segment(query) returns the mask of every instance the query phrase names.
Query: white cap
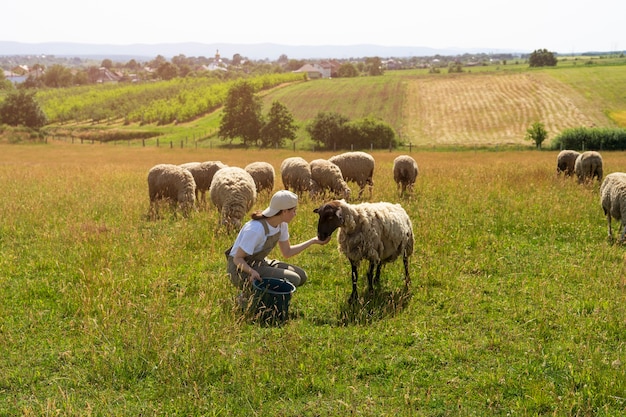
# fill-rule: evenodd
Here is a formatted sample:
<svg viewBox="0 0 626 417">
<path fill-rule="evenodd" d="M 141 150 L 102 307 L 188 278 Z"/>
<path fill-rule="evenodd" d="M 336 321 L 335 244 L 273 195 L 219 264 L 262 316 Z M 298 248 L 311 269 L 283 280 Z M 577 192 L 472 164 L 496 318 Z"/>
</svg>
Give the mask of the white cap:
<svg viewBox="0 0 626 417">
<path fill-rule="evenodd" d="M 294 193 L 288 190 L 280 190 L 273 195 L 269 207 L 263 210 L 262 214 L 266 217 L 272 217 L 279 213 L 282 210 L 291 209 L 297 206 L 298 196 Z"/>
</svg>

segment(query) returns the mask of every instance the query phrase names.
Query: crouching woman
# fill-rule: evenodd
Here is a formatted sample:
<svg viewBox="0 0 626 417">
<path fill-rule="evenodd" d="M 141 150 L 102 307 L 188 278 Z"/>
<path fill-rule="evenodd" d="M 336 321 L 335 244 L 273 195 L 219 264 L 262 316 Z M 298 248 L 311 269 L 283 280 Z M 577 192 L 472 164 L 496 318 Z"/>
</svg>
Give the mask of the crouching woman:
<svg viewBox="0 0 626 417">
<path fill-rule="evenodd" d="M 298 196 L 287 190 L 282 190 L 275 193 L 271 199 L 269 207 L 264 210 L 252 213 L 251 218 L 241 229 L 232 247 L 226 252 L 227 260 L 227 270 L 231 281 L 234 285 L 242 290 L 239 300 L 244 302 L 254 280 L 260 281 L 264 278 L 270 278 L 285 279 L 297 287 L 303 285 L 307 279 L 307 274 L 302 268 L 288 263 L 266 258 L 274 247 L 278 244 L 281 254 L 286 258 L 296 255 L 314 244 L 324 245 L 330 241 L 330 237 L 324 241 L 316 237 L 292 246 L 289 239 L 289 223 L 295 218 L 297 210 Z"/>
</svg>

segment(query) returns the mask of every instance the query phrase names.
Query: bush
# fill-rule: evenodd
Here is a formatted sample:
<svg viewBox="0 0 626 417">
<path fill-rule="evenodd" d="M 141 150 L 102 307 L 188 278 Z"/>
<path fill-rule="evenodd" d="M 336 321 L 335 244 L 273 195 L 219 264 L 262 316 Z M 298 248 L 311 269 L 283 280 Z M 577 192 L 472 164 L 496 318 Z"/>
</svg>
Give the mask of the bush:
<svg viewBox="0 0 626 417">
<path fill-rule="evenodd" d="M 592 128 L 580 127 L 565 130 L 554 139 L 552 143 L 552 149 L 558 149 L 589 150 L 626 150 L 626 129 L 618 128 Z"/>
</svg>

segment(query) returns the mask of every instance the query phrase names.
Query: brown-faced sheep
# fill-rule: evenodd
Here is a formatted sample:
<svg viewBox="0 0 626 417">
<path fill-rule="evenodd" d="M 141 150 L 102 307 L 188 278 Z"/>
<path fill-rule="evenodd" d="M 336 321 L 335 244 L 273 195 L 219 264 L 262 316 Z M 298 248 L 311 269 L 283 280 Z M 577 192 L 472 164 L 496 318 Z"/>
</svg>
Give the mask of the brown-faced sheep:
<svg viewBox="0 0 626 417">
<path fill-rule="evenodd" d="M 375 161 L 372 155 L 358 150 L 353 152 L 347 152 L 333 156 L 328 160 L 336 165 L 340 168 L 343 178 L 346 182 L 353 181 L 360 187 L 358 197 L 360 200 L 366 186 L 368 186 L 369 192 L 369 197 L 372 198 L 373 194 L 373 178 L 375 166 Z"/>
<path fill-rule="evenodd" d="M 198 204 L 206 205 L 206 193 L 209 189 L 214 175 L 220 169 L 227 166 L 220 161 L 207 161 L 203 162 L 191 162 L 179 165 L 182 167 L 190 171 L 194 178 L 196 185 L 195 197 Z"/>
<path fill-rule="evenodd" d="M 600 200 L 603 211 L 607 219 L 608 227 L 608 239 L 613 242 L 612 222 L 612 218 L 621 222 L 621 232 L 619 242 L 623 244 L 626 236 L 626 173 L 620 172 L 615 172 L 606 176 L 600 187 Z"/>
<path fill-rule="evenodd" d="M 351 192 L 350 188 L 343 178 L 341 171 L 338 166 L 325 159 L 316 159 L 310 162 L 311 178 L 314 182 L 309 188 L 313 190 L 318 190 L 320 191 L 314 194 L 323 194 L 327 191 L 330 191 L 335 197 L 349 199 Z"/>
<path fill-rule="evenodd" d="M 354 302 L 358 297 L 357 287 L 359 263 L 363 260 L 369 261 L 368 278 L 368 287 L 371 291 L 375 282 L 379 282 L 381 268 L 383 264 L 394 261 L 401 256 L 403 260 L 406 286 L 410 285 L 409 264 L 409 259 L 413 252 L 414 244 L 414 237 L 411 220 L 404 209 L 400 205 L 385 202 L 373 203 L 362 203 L 354 205 L 349 204 L 342 200 L 334 200 L 314 210 L 319 216 L 317 229 L 318 239 L 326 240 L 338 228 L 338 243 L 339 251 L 349 259 L 351 265 L 352 291 L 350 299 Z"/>
<path fill-rule="evenodd" d="M 600 154 L 595 151 L 587 151 L 582 153 L 576 158 L 574 170 L 578 178 L 578 182 L 581 183 L 593 180 L 596 177 L 598 181 L 602 181 L 603 175 L 603 160 Z"/>
<path fill-rule="evenodd" d="M 419 173 L 418 166 L 414 158 L 408 155 L 399 155 L 394 160 L 392 171 L 394 180 L 396 183 L 400 191 L 400 195 L 403 196 L 407 190 L 411 192 L 414 184 Z"/>
<path fill-rule="evenodd" d="M 257 195 L 262 192 L 266 191 L 266 194 L 271 194 L 274 188 L 275 176 L 275 171 L 271 163 L 259 161 L 260 162 L 253 162 L 249 164 L 244 168 L 252 177 L 256 185 Z"/>
<path fill-rule="evenodd" d="M 292 191 L 301 196 L 305 192 L 309 192 L 311 187 L 311 171 L 309 163 L 303 157 L 290 157 L 283 160 L 280 167 L 282 183 L 285 189 Z"/>
<path fill-rule="evenodd" d="M 210 196 L 211 200 L 218 210 L 220 214 L 220 223 L 225 226 L 229 232 L 241 226 L 243 219 L 252 207 L 256 201 L 257 196 L 255 183 L 251 175 L 242 168 L 236 167 L 226 167 L 217 171 L 213 178 L 210 190 Z"/>
<path fill-rule="evenodd" d="M 158 211 L 159 201 L 165 200 L 170 202 L 171 206 L 175 210 L 177 206 L 181 208 L 182 212 L 185 217 L 189 215 L 195 204 L 195 190 L 196 186 L 195 181 L 192 175 L 188 170 L 172 164 L 159 164 L 152 167 L 149 171 L 147 176 L 150 204 L 149 217 L 154 219 L 158 217 Z"/>
<path fill-rule="evenodd" d="M 562 150 L 557 156 L 557 166 L 556 171 L 559 175 L 562 171 L 565 176 L 570 176 L 574 174 L 575 162 L 580 153 L 576 151 L 572 150 Z"/>
</svg>

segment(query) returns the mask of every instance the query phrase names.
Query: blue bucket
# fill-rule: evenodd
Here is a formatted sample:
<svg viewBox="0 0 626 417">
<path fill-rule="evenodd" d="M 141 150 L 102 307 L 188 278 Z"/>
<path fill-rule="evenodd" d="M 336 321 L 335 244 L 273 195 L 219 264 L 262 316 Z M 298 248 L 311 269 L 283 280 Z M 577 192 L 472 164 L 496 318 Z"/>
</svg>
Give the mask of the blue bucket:
<svg viewBox="0 0 626 417">
<path fill-rule="evenodd" d="M 293 293 L 297 289 L 294 285 L 288 281 L 275 278 L 262 278 L 262 281 L 253 281 L 255 311 L 258 313 L 258 317 L 265 321 L 276 322 L 285 322 L 288 318 L 289 304 Z"/>
</svg>

